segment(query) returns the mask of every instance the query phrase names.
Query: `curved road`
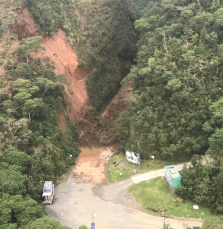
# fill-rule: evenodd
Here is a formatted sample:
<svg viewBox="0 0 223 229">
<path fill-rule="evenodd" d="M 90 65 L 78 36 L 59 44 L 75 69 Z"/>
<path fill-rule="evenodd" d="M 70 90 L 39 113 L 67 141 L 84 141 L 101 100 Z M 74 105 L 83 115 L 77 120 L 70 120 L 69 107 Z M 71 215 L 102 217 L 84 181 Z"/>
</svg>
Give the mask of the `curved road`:
<svg viewBox="0 0 223 229">
<path fill-rule="evenodd" d="M 112 184 L 104 185 L 100 185 L 93 182 L 86 183 L 86 180 L 78 178 L 73 171 L 69 176 L 68 180 L 60 183 L 56 188 L 56 196 L 54 204 L 45 207 L 49 217 L 53 218 L 61 222 L 62 225 L 70 227 L 74 229 L 78 229 L 80 225 L 86 224 L 89 228 L 92 217 L 92 213 L 96 213 L 95 221 L 97 229 L 163 229 L 163 217 L 155 216 L 143 212 L 135 201 L 133 197 L 129 196 L 126 191 L 128 187 L 135 183 L 154 178 L 159 176 L 163 176 L 163 169 L 147 173 L 138 175 L 124 181 Z M 183 220 L 168 218 L 165 222 L 170 224 L 173 229 L 181 229 L 186 228 L 182 225 L 186 224 L 189 226 L 201 226 L 202 222 L 187 219 Z M 179 170 L 184 165 L 179 165 Z"/>
</svg>

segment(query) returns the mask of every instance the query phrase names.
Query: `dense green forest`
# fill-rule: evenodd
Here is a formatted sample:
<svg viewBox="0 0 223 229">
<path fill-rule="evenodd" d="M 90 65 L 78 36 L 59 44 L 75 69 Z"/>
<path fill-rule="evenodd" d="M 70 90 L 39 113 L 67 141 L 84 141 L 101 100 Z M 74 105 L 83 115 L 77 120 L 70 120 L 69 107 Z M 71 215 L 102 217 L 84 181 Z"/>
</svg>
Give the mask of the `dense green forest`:
<svg viewBox="0 0 223 229">
<path fill-rule="evenodd" d="M 51 180 L 55 182 L 57 178 L 67 171 L 75 162 L 75 159 L 79 153 L 79 149 L 77 145 L 77 137 L 78 133 L 76 128 L 67 117 L 66 129 L 66 133 L 61 133 L 58 124 L 58 115 L 62 104 L 66 106 L 65 92 L 63 86 L 56 82 L 60 80 L 61 76 L 57 77 L 53 71 L 54 67 L 47 59 L 43 65 L 39 59 L 32 59 L 29 54 L 43 49 L 40 44 L 42 41 L 42 37 L 26 38 L 21 43 L 17 52 L 17 61 L 13 64 L 8 63 L 4 66 L 9 74 L 8 78 L 8 82 L 11 86 L 11 90 L 7 93 L 1 95 L 0 100 L 0 187 L 0 228 L 42 228 L 41 225 L 54 225 L 58 228 L 66 228 L 48 218 L 37 219 L 43 216 L 43 208 L 38 204 L 42 202 L 41 195 L 43 184 L 45 180 Z"/>
<path fill-rule="evenodd" d="M 130 105 L 125 115 L 125 124 L 122 129 L 120 149 L 130 148 L 136 146 L 139 141 L 141 145 L 144 158 L 150 154 L 165 158 L 169 158 L 175 156 L 198 154 L 204 154 L 209 146 L 208 140 L 210 132 L 203 130 L 203 125 L 207 122 L 210 117 L 209 108 L 223 96 L 222 87 L 223 83 L 222 72 L 222 50 L 223 33 L 222 30 L 222 11 L 223 9 L 218 1 L 187 1 L 164 1 L 156 3 L 150 2 L 142 12 L 143 16 L 134 23 L 135 27 L 140 33 L 140 39 L 138 43 L 137 65 L 133 66 L 129 75 L 123 80 L 123 84 L 133 85 L 134 90 Z"/>
<path fill-rule="evenodd" d="M 31 53 L 36 53 L 44 49 L 41 45 L 42 37 L 38 36 L 22 40 L 17 50 L 13 53 L 1 52 L 0 61 L 0 67 L 4 67 L 3 75 L 1 75 L 0 88 L 8 87 L 5 93 L 1 93 L 0 100 L 0 222 L 0 228 L 54 228 L 67 228 L 43 215 L 41 194 L 44 181 L 49 180 L 56 182 L 57 178 L 69 170 L 79 153 L 77 142 L 78 131 L 66 116 L 66 128 L 62 133 L 58 125 L 58 116 L 62 107 L 66 107 L 66 95 L 64 89 L 64 75 L 55 75 L 53 63 L 48 60 L 33 59 Z M 41 31 L 41 36 L 51 36 L 55 34 L 59 28 L 63 29 L 70 38 L 68 41 L 77 53 L 79 58 L 80 66 L 84 67 L 91 66 L 92 72 L 86 81 L 91 102 L 98 109 L 115 94 L 120 86 L 120 82 L 128 73 L 136 54 L 136 46 L 137 36 L 133 24 L 135 19 L 139 18 L 139 11 L 132 1 L 125 0 L 107 1 L 82 1 L 78 2 L 69 0 L 35 1 L 26 0 L 17 2 L 10 0 L 0 4 L 5 13 L 0 16 L 0 34 L 2 38 L 7 33 L 9 37 L 8 47 L 13 44 L 14 38 L 12 31 L 16 15 L 15 8 L 23 6 L 28 8 Z"/>
<path fill-rule="evenodd" d="M 128 73 L 136 54 L 136 48 L 137 36 L 132 23 L 139 17 L 139 11 L 131 0 L 112 0 L 100 1 L 96 0 L 88 1 L 77 1 L 65 0 L 61 2 L 60 0 L 47 1 L 41 0 L 26 0 L 26 4 L 30 11 L 36 23 L 46 35 L 53 35 L 60 27 L 71 37 L 70 44 L 78 54 L 78 59 L 81 67 L 92 67 L 92 73 L 87 77 L 86 81 L 90 102 L 94 105 L 96 109 L 100 110 L 102 105 L 108 100 L 114 96 L 120 87 L 120 82 Z"/>
<path fill-rule="evenodd" d="M 223 1 L 199 0 L 166 0 L 153 2 L 149 0 L 94 0 L 90 1 L 56 0 L 29 0 L 19 1 L 15 5 L 12 0 L 3 3 L 9 12 L 0 16 L 0 36 L 10 32 L 16 15 L 12 9 L 21 6 L 28 7 L 43 36 L 53 36 L 61 27 L 69 37 L 68 42 L 77 53 L 81 67 L 92 67 L 92 73 L 85 79 L 91 102 L 98 111 L 112 98 L 120 87 L 120 83 L 132 86 L 134 90 L 128 108 L 116 122 L 122 125 L 119 150 L 134 149 L 139 141 L 143 159 L 151 155 L 165 159 L 187 157 L 196 154 L 211 154 L 214 159 L 212 163 L 202 166 L 198 156 L 194 156 L 192 160 L 194 167 L 190 169 L 184 169 L 182 173 L 182 184 L 176 192 L 184 198 L 188 198 L 211 208 L 214 213 L 223 213 L 222 187 L 223 165 L 222 157 L 223 153 L 223 116 L 221 112 L 223 103 L 223 44 Z M 47 58 L 43 61 L 31 57 L 30 53 L 36 53 L 44 49 L 41 45 L 42 36 L 22 40 L 17 51 L 11 54 L 15 60 L 11 61 L 8 57 L 1 54 L 0 67 L 4 64 L 6 75 L 0 77 L 0 89 L 8 86 L 9 90 L 0 96 L 0 228 L 41 228 L 48 225 L 55 228 L 66 228 L 44 215 L 41 204 L 41 194 L 43 182 L 48 179 L 54 181 L 72 166 L 79 153 L 77 142 L 78 130 L 66 117 L 66 130 L 62 133 L 58 125 L 58 115 L 62 106 L 66 107 L 66 96 L 63 85 L 58 82 L 62 79 L 64 84 L 64 75 L 55 76 L 53 64 Z"/>
<path fill-rule="evenodd" d="M 152 1 L 153 0 L 133 0 L 134 3 L 139 10 L 143 10 L 147 5 L 148 3 Z M 152 2 L 158 2 L 156 0 Z"/>
<path fill-rule="evenodd" d="M 223 211 L 223 194 L 222 196 L 223 182 L 222 178 L 223 176 L 223 163 L 221 158 L 217 159 L 210 163 L 203 165 L 202 164 L 199 156 L 195 155 L 192 160 L 193 168 L 189 169 L 185 167 L 181 172 L 182 180 L 182 184 L 176 188 L 176 193 L 184 199 L 189 199 L 195 201 L 195 202 L 204 206 L 210 207 L 212 213 L 217 213 L 222 215 Z"/>
<path fill-rule="evenodd" d="M 213 213 L 222 214 L 223 210 L 222 188 L 223 166 L 223 114 L 222 110 L 223 102 L 223 29 L 223 2 L 206 0 L 196 1 L 191 0 L 175 1 L 164 0 L 159 2 L 149 2 L 146 8 L 141 11 L 142 17 L 134 22 L 135 28 L 140 34 L 140 38 L 137 44 L 138 49 L 137 64 L 132 66 L 130 74 L 121 82 L 125 85 L 131 85 L 134 89 L 128 108 L 117 121 L 122 120 L 122 127 L 119 150 L 136 149 L 138 141 L 141 146 L 141 154 L 143 158 L 148 158 L 150 154 L 164 159 L 175 158 L 188 158 L 195 155 L 192 159 L 193 168 L 187 169 L 186 166 L 181 173 L 182 177 L 182 185 L 177 188 L 178 195 L 185 199 L 190 199 L 202 205 L 210 207 Z M 203 166 L 199 155 L 210 154 L 214 160 Z M 206 228 L 211 225 L 207 223 Z"/>
</svg>

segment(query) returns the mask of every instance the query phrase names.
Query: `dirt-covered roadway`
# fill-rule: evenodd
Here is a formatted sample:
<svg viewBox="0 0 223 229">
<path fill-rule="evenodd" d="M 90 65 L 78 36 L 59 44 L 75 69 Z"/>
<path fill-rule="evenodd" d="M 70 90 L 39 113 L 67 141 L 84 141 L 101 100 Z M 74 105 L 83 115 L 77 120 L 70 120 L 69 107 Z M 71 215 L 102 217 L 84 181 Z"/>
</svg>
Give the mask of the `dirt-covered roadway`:
<svg viewBox="0 0 223 229">
<path fill-rule="evenodd" d="M 68 179 L 60 183 L 56 188 L 56 197 L 53 205 L 46 206 L 46 210 L 49 216 L 54 219 L 60 221 L 62 225 L 68 226 L 74 229 L 78 229 L 80 225 L 86 224 L 85 225 L 89 226 L 92 219 L 92 213 L 96 214 L 95 220 L 97 229 L 163 229 L 163 217 L 154 216 L 143 212 L 135 201 L 133 197 L 129 196 L 125 190 L 134 183 L 131 179 L 113 184 L 108 184 L 106 177 L 106 170 L 108 159 L 113 153 L 111 149 L 102 147 L 90 149 L 88 148 L 83 148 L 76 164 L 70 173 Z M 169 223 L 173 229 L 183 229 L 185 223 L 189 226 L 201 226 L 203 222 L 190 220 L 166 219 L 166 223 Z"/>
</svg>

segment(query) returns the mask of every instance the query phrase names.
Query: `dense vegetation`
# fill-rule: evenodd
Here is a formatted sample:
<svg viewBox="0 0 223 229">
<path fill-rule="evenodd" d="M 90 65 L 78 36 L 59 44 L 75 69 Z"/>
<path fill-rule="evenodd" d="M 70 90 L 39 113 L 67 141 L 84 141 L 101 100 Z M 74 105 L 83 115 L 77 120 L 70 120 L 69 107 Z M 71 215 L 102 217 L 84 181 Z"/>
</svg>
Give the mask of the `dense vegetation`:
<svg viewBox="0 0 223 229">
<path fill-rule="evenodd" d="M 52 35 L 61 27 L 72 39 L 70 43 L 75 49 L 78 55 L 79 62 L 82 67 L 86 67 L 90 66 L 93 72 L 87 77 L 86 81 L 90 102 L 99 110 L 103 103 L 115 95 L 120 86 L 120 81 L 128 74 L 131 64 L 134 59 L 136 51 L 136 45 L 137 38 L 132 24 L 139 15 L 139 13 L 131 0 L 114 0 L 100 1 L 96 0 L 88 1 L 77 1 L 65 0 L 61 2 L 60 0 L 47 1 L 41 0 L 26 0 L 26 4 L 34 18 L 36 23 L 45 34 Z"/>
<path fill-rule="evenodd" d="M 186 199 L 191 199 L 200 204 L 210 207 L 211 211 L 214 213 L 223 214 L 223 196 L 222 194 L 223 184 L 222 180 L 223 176 L 223 162 L 222 143 L 223 145 L 222 136 L 222 120 L 223 114 L 222 109 L 223 101 L 221 97 L 219 100 L 214 103 L 209 108 L 209 119 L 204 123 L 203 127 L 203 131 L 207 134 L 208 138 L 208 148 L 206 153 L 212 156 L 212 162 L 202 165 L 204 161 L 200 156 L 194 155 L 192 159 L 193 168 L 189 169 L 185 167 L 181 172 L 182 179 L 182 183 L 177 189 L 177 194 Z M 207 227 L 211 225 L 216 225 L 213 222 L 209 224 L 207 222 Z M 212 228 L 218 228 L 213 226 Z"/>
<path fill-rule="evenodd" d="M 181 172 L 182 180 L 182 184 L 177 189 L 177 194 L 183 197 L 181 198 L 194 200 L 195 202 L 204 206 L 210 207 L 213 213 L 223 214 L 223 197 L 222 193 L 223 183 L 222 176 L 223 178 L 223 166 L 222 160 L 216 160 L 210 163 L 204 164 L 206 165 L 201 165 L 201 161 L 195 155 L 192 160 L 193 168 L 189 169 L 185 167 Z"/>
<path fill-rule="evenodd" d="M 191 199 L 200 204 L 210 207 L 213 213 L 223 214 L 222 186 L 223 166 L 223 114 L 222 110 L 223 102 L 223 66 L 223 31 L 223 2 L 206 0 L 196 1 L 187 0 L 181 1 L 172 1 L 164 0 L 160 2 L 150 2 L 142 12 L 142 17 L 134 23 L 135 27 L 140 33 L 140 39 L 138 43 L 137 65 L 133 66 L 129 74 L 122 82 L 133 87 L 134 91 L 127 111 L 123 113 L 122 121 L 122 131 L 120 137 L 120 151 L 127 149 L 136 150 L 137 142 L 141 144 L 143 158 L 153 155 L 163 158 L 180 158 L 195 155 L 210 154 L 214 161 L 202 166 L 198 156 L 194 156 L 192 160 L 194 167 L 190 169 L 185 168 L 182 172 L 182 185 L 177 189 L 177 193 L 185 199 Z"/>
<path fill-rule="evenodd" d="M 210 153 L 215 158 L 213 162 L 202 167 L 197 157 L 193 158 L 194 169 L 185 169 L 182 173 L 182 183 L 177 192 L 184 198 L 189 198 L 211 208 L 214 213 L 223 213 L 223 201 L 221 193 L 223 186 L 221 181 L 223 168 L 222 156 L 223 142 L 223 117 L 222 113 L 223 97 L 222 87 L 223 83 L 223 31 L 223 1 L 201 0 L 197 1 L 191 0 L 159 1 L 155 3 L 148 0 L 108 0 L 104 1 L 94 0 L 89 1 L 57 0 L 25 0 L 24 4 L 28 7 L 36 23 L 44 35 L 53 36 L 61 27 L 66 33 L 70 44 L 78 54 L 80 66 L 92 68 L 92 73 L 87 77 L 86 82 L 91 103 L 98 109 L 117 92 L 121 82 L 134 88 L 129 107 L 122 117 L 122 130 L 120 136 L 120 150 L 134 149 L 139 141 L 144 158 L 153 155 L 164 158 L 175 158 L 187 155 Z M 0 228 L 41 228 L 48 225 L 55 228 L 64 228 L 54 221 L 44 216 L 40 202 L 42 186 L 45 180 L 55 180 L 72 165 L 79 152 L 77 145 L 77 130 L 67 117 L 65 133 L 61 133 L 58 124 L 58 114 L 62 104 L 66 107 L 66 101 L 63 85 L 56 83 L 62 76 L 55 76 L 53 64 L 46 59 L 44 64 L 38 59 L 34 59 L 29 55 L 43 49 L 40 44 L 42 37 L 23 39 L 17 52 L 12 54 L 16 60 L 12 62 L 8 58 L 5 67 L 9 75 L 7 85 L 1 76 L 0 89 L 9 86 L 10 90 L 0 95 Z M 8 7 L 0 17 L 0 34 L 8 33 L 13 25 L 15 16 L 12 9 L 18 6 L 14 1 L 1 2 Z M 137 48 L 137 64 L 129 71 L 130 66 L 134 61 Z M 136 48 L 137 30 L 141 34 Z M 139 20 L 140 13 L 133 3 L 141 10 L 142 16 Z"/>
<path fill-rule="evenodd" d="M 25 0 L 25 4 L 28 8 L 32 15 L 36 23 L 40 28 L 43 33 L 43 34 L 51 36 L 55 34 L 58 30 L 60 28 L 64 30 L 69 36 L 73 36 L 76 31 L 76 34 L 78 30 L 77 25 L 77 18 L 74 13 L 72 7 L 72 1 L 70 0 L 62 0 L 64 1 L 58 0 L 43 1 L 35 0 Z"/>
<path fill-rule="evenodd" d="M 97 109 L 108 99 L 114 96 L 117 91 L 120 87 L 120 81 L 128 74 L 131 63 L 135 57 L 136 47 L 135 48 L 136 40 L 136 36 L 131 23 L 131 19 L 133 22 L 137 15 L 135 11 L 132 12 L 128 11 L 128 1 L 118 0 L 108 0 L 110 1 L 105 1 L 101 4 L 97 3 L 100 1 L 92 1 L 91 7 L 80 7 L 79 10 L 81 14 L 86 20 L 82 34 L 81 32 L 82 38 L 79 42 L 78 51 L 81 64 L 92 67 L 92 73 L 86 80 L 90 100 Z"/>
<path fill-rule="evenodd" d="M 57 177 L 62 175 L 73 164 L 79 151 L 77 144 L 77 130 L 67 117 L 66 128 L 61 134 L 58 124 L 58 115 L 62 105 L 66 107 L 66 98 L 63 85 L 64 81 L 63 76 L 55 76 L 53 64 L 46 58 L 43 63 L 38 59 L 34 59 L 30 53 L 36 53 L 44 49 L 41 45 L 42 37 L 26 38 L 21 43 L 17 51 L 13 53 L 5 53 L 3 54 L 13 56 L 13 61 L 2 55 L 1 64 L 5 66 L 4 76 L 1 76 L 1 88 L 8 87 L 0 96 L 0 208 L 0 228 L 67 228 L 43 215 L 43 210 L 40 204 L 42 187 L 45 180 L 51 180 L 55 182 Z M 50 36 L 56 33 L 60 27 L 70 37 L 69 41 L 71 46 L 75 46 L 79 56 L 80 65 L 84 67 L 91 66 L 93 72 L 87 79 L 88 91 L 92 103 L 98 108 L 108 99 L 115 94 L 123 77 L 127 74 L 136 51 L 136 35 L 132 23 L 140 15 L 132 1 L 119 0 L 115 1 L 98 1 L 74 2 L 69 0 L 59 1 L 33 1 L 27 0 L 23 3 L 28 7 L 36 23 L 40 27 L 42 34 Z M 16 14 L 12 12 L 15 7 L 21 6 L 22 2 L 18 5 L 13 0 L 2 4 L 7 13 L 0 18 L 0 32 L 3 36 L 6 32 L 12 42 L 15 38 L 10 36 L 10 30 L 13 26 Z M 61 78 L 63 82 L 58 84 Z"/>
<path fill-rule="evenodd" d="M 223 52 L 222 13 L 221 2 L 204 0 L 200 1 L 179 1 L 164 1 L 156 3 L 150 2 L 147 7 L 143 10 L 143 17 L 135 21 L 135 28 L 141 33 L 138 45 L 137 65 L 133 66 L 129 75 L 123 80 L 123 84 L 129 84 L 133 86 L 134 90 L 128 110 L 124 115 L 125 124 L 123 125 L 120 150 L 132 148 L 139 142 L 142 148 L 142 154 L 146 157 L 150 154 L 165 158 L 196 154 L 204 154 L 209 145 L 208 140 L 209 134 L 202 129 L 204 124 L 210 118 L 209 108 L 223 96 L 222 86 L 223 82 L 222 54 Z"/>
<path fill-rule="evenodd" d="M 139 10 L 141 10 L 145 8 L 149 2 L 150 2 L 153 0 L 133 0 L 134 3 Z M 156 1 L 152 1 L 154 2 L 156 2 Z"/>
<path fill-rule="evenodd" d="M 223 100 L 221 97 L 219 100 L 209 107 L 209 119 L 204 123 L 203 127 L 203 131 L 209 136 L 208 140 L 209 146 L 206 153 L 212 156 L 212 162 L 202 165 L 204 161 L 199 157 L 201 156 L 194 155 L 192 159 L 193 168 L 188 169 L 185 167 L 181 172 L 182 180 L 182 184 L 177 188 L 177 192 L 182 198 L 187 199 L 191 199 L 200 204 L 210 207 L 213 213 L 223 214 L 223 196 L 222 194 L 223 184 L 222 180 L 223 176 L 223 157 L 222 148 L 223 144 L 222 137 L 222 120 L 223 114 L 222 110 Z"/>
<path fill-rule="evenodd" d="M 74 164 L 75 159 L 79 152 L 77 144 L 77 131 L 67 118 L 66 131 L 62 134 L 58 125 L 58 114 L 62 104 L 66 105 L 64 87 L 56 83 L 57 77 L 53 71 L 54 67 L 47 59 L 43 66 L 39 59 L 34 59 L 30 57 L 29 53 L 43 49 L 40 44 L 43 41 L 41 37 L 29 38 L 22 41 L 17 53 L 18 59 L 14 65 L 6 64 L 7 70 L 10 74 L 8 81 L 11 85 L 11 90 L 4 94 L 1 94 L 0 101 L 0 202 L 0 228 L 43 228 L 43 225 L 53 225 L 57 228 L 65 228 L 47 217 L 38 219 L 43 216 L 42 207 L 37 203 L 41 203 L 41 191 L 45 180 L 51 180 L 55 182 L 57 177 L 61 175 Z"/>
</svg>

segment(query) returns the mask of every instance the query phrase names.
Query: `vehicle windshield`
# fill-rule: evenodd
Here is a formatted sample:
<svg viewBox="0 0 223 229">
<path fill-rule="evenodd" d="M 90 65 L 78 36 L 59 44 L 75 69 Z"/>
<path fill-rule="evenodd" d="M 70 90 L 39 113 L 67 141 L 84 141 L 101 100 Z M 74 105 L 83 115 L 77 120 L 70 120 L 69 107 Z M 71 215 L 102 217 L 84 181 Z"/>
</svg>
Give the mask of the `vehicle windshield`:
<svg viewBox="0 0 223 229">
<path fill-rule="evenodd" d="M 43 192 L 51 192 L 51 189 L 43 189 Z"/>
</svg>

